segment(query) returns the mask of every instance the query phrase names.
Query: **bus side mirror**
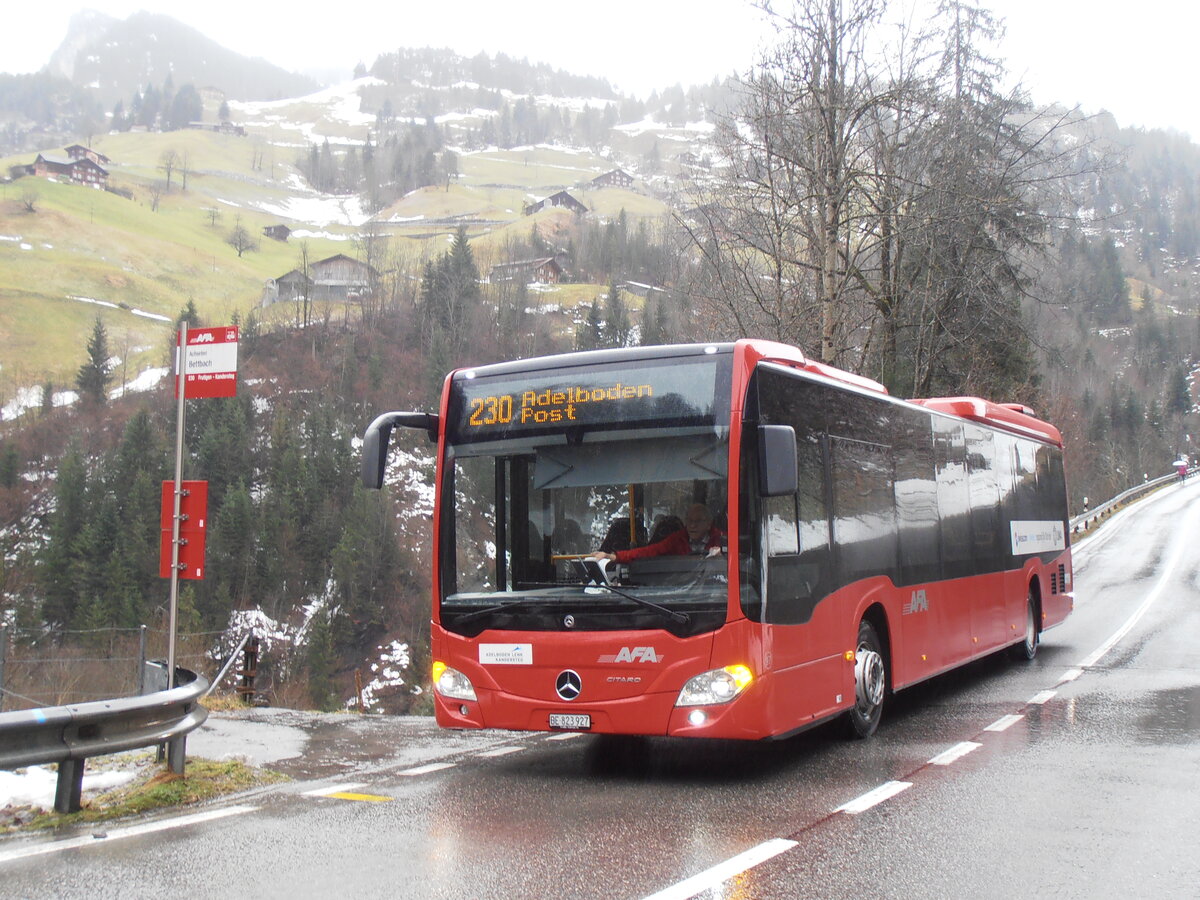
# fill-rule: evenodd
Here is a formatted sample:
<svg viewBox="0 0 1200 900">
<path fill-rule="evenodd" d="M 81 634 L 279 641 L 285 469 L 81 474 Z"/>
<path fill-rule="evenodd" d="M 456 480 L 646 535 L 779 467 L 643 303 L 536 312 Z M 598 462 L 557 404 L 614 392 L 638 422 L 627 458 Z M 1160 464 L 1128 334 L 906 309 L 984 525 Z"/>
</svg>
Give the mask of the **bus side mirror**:
<svg viewBox="0 0 1200 900">
<path fill-rule="evenodd" d="M 396 425 L 424 429 L 431 440 L 436 442 L 438 435 L 438 416 L 433 414 L 405 412 L 390 412 L 379 416 L 370 424 L 364 433 L 361 468 L 361 482 L 366 489 L 378 489 L 382 487 L 391 432 Z"/>
<path fill-rule="evenodd" d="M 793 495 L 797 489 L 797 449 L 795 431 L 790 425 L 759 425 L 758 431 L 759 473 L 759 494 L 764 497 Z"/>
</svg>

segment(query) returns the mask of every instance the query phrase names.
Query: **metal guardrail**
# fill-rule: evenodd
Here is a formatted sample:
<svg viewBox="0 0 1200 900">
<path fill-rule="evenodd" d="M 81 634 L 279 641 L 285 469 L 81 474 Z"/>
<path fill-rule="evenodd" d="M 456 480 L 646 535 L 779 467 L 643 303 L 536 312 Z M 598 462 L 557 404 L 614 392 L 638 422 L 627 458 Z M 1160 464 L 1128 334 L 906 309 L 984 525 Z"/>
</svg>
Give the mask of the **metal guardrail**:
<svg viewBox="0 0 1200 900">
<path fill-rule="evenodd" d="M 1164 485 L 1177 482 L 1179 478 L 1178 474 L 1172 473 L 1148 481 L 1129 489 L 1100 505 L 1070 519 L 1069 523 L 1072 534 L 1078 532 L 1081 528 L 1086 529 L 1095 522 L 1110 515 L 1113 511 L 1125 503 L 1141 495 Z M 1200 469 L 1192 468 L 1188 473 L 1189 478 L 1194 476 Z"/>
<path fill-rule="evenodd" d="M 80 806 L 85 759 L 143 747 L 166 744 L 168 762 L 172 771 L 180 774 L 184 772 L 186 735 L 206 720 L 209 712 L 198 702 L 208 687 L 208 681 L 194 672 L 176 667 L 176 688 L 134 697 L 0 713 L 0 770 L 30 765 L 59 763 L 55 808 L 58 813 L 77 812 Z"/>
</svg>

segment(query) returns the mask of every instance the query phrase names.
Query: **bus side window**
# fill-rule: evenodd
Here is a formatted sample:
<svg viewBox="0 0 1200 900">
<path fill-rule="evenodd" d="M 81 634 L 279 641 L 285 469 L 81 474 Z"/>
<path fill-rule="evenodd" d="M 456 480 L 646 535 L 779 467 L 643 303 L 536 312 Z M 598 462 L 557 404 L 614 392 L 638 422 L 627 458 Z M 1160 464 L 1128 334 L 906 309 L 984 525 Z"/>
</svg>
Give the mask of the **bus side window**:
<svg viewBox="0 0 1200 900">
<path fill-rule="evenodd" d="M 758 412 L 764 424 L 790 425 L 795 431 L 797 447 L 797 493 L 763 500 L 763 564 L 766 570 L 764 621 L 776 624 L 798 624 L 808 622 L 816 605 L 832 588 L 826 470 L 825 425 L 829 388 L 765 367 L 756 373 Z"/>
<path fill-rule="evenodd" d="M 799 554 L 799 546 L 795 494 L 766 498 L 766 539 L 769 557 L 775 557 Z"/>
</svg>

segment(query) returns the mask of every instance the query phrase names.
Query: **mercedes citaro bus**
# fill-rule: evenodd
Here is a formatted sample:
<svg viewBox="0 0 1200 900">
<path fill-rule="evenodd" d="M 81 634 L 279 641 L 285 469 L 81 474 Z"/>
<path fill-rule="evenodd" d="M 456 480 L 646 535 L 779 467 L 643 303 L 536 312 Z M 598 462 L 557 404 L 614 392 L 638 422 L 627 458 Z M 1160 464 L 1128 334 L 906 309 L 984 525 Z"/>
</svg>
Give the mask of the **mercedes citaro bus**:
<svg viewBox="0 0 1200 900">
<path fill-rule="evenodd" d="M 364 433 L 363 484 L 378 489 L 384 480 L 390 432 L 398 425 L 422 429 L 437 443 L 432 568 L 432 670 L 437 721 L 448 727 L 751 739 L 783 737 L 839 716 L 857 737 L 874 732 L 888 694 L 1004 648 L 1032 659 L 1044 630 L 1063 621 L 1074 605 L 1061 434 L 1024 407 L 965 397 L 901 401 L 873 381 L 812 361 L 796 348 L 763 340 L 580 352 L 457 370 L 446 377 L 439 413 L 393 412 L 379 416 Z M 666 539 L 698 504 L 712 517 L 707 549 L 687 554 L 688 541 Z"/>
</svg>

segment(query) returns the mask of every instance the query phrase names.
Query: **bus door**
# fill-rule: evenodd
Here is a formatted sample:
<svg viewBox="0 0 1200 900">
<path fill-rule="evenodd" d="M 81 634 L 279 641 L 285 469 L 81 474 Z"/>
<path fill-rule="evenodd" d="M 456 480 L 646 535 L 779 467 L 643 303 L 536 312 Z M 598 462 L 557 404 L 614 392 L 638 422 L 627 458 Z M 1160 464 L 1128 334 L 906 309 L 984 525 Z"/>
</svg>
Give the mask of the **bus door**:
<svg viewBox="0 0 1200 900">
<path fill-rule="evenodd" d="M 974 570 L 965 436 L 961 422 L 934 416 L 933 421 L 935 471 L 943 579 L 936 602 L 937 618 L 941 635 L 939 668 L 974 654 L 976 645 L 973 640 L 971 594 L 968 579 L 974 574 Z"/>
<path fill-rule="evenodd" d="M 1004 573 L 1006 555 L 1000 540 L 999 484 L 996 445 L 991 431 L 968 424 L 964 425 L 971 513 L 972 555 L 976 575 L 980 576 L 971 600 L 973 640 L 978 639 L 974 647 L 976 652 L 1005 643 L 1008 636 L 1008 618 L 1006 608 L 1007 583 Z"/>
</svg>

